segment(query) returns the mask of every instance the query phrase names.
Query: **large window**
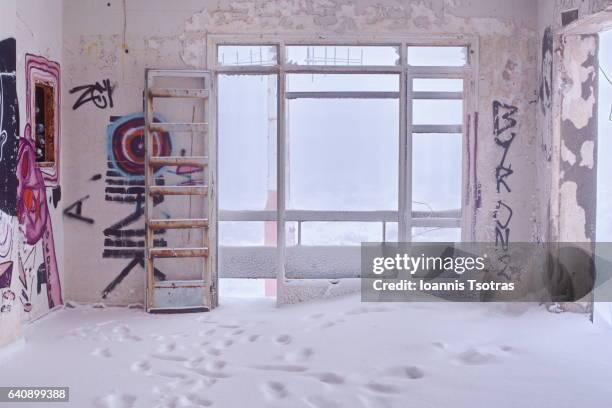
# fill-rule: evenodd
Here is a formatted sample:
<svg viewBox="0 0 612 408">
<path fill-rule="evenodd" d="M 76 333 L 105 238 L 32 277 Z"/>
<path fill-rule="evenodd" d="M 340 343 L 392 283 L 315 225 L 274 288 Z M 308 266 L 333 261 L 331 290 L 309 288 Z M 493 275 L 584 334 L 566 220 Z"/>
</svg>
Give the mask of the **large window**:
<svg viewBox="0 0 612 408">
<path fill-rule="evenodd" d="M 307 259 L 310 265 L 325 265 L 324 259 L 343 258 L 338 251 L 358 248 L 363 241 L 459 241 L 466 235 L 462 227 L 463 204 L 465 196 L 466 164 L 463 159 L 468 148 L 465 136 L 467 85 L 471 81 L 470 45 L 450 41 L 443 45 L 404 43 L 384 45 L 345 45 L 271 42 L 263 45 L 228 43 L 221 38 L 210 42 L 215 54 L 210 61 L 218 75 L 219 183 L 220 248 L 244 248 L 252 257 L 256 248 L 281 246 L 288 277 L 317 277 L 301 273 L 301 264 Z"/>
</svg>

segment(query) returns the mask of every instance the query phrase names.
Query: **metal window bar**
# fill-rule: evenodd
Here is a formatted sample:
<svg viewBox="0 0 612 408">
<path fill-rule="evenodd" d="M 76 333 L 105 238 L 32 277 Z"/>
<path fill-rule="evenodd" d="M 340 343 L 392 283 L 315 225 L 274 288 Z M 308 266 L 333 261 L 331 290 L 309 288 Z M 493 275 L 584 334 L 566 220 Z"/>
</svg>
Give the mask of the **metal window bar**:
<svg viewBox="0 0 612 408">
<path fill-rule="evenodd" d="M 364 42 L 352 38 L 345 42 L 323 38 L 317 40 L 305 39 L 297 41 L 293 39 L 288 44 L 295 45 L 306 45 L 316 43 L 322 45 L 337 45 L 341 43 L 349 45 L 390 46 L 399 46 L 400 60 L 398 66 L 339 66 L 327 65 L 321 66 L 288 64 L 284 41 L 275 36 L 271 36 L 272 40 L 263 42 L 277 47 L 277 65 L 267 66 L 219 66 L 215 54 L 209 52 L 209 62 L 217 74 L 257 74 L 274 73 L 278 74 L 278 87 L 277 172 L 277 227 L 279 272 L 276 279 L 280 281 L 285 279 L 285 222 L 289 220 L 285 211 L 286 169 L 285 120 L 285 104 L 287 97 L 285 86 L 285 75 L 289 73 L 354 73 L 369 74 L 400 73 L 400 122 L 399 141 L 400 145 L 398 215 L 398 239 L 402 241 L 410 241 L 412 227 L 441 225 L 459 227 L 465 224 L 466 211 L 459 210 L 459 218 L 420 218 L 412 210 L 412 190 L 410 168 L 412 153 L 412 133 L 464 133 L 464 126 L 412 125 L 412 99 L 436 95 L 412 93 L 412 78 L 463 78 L 466 86 L 469 82 L 477 95 L 477 82 L 473 78 L 478 76 L 478 67 L 472 61 L 478 61 L 478 39 L 459 36 L 404 39 L 399 45 L 396 39 L 383 38 L 379 40 Z M 468 57 L 466 65 L 462 67 L 414 67 L 407 64 L 407 49 L 409 45 L 467 45 Z M 235 40 L 242 35 L 209 35 L 209 49 L 217 49 L 218 45 L 237 43 L 248 44 L 248 41 Z M 438 95 L 439 99 L 464 99 L 464 124 L 468 113 L 467 104 L 475 108 L 475 98 L 468 99 L 469 92 L 464 85 L 464 92 Z M 297 225 L 301 236 L 301 220 Z M 469 173 L 463 177 L 472 177 Z"/>
</svg>

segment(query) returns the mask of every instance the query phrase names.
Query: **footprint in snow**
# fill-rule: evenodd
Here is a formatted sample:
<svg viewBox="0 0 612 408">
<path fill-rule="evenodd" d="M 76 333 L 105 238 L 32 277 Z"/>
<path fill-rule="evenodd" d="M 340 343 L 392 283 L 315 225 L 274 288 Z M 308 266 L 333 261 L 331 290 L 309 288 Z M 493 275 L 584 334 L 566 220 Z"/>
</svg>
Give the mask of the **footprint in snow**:
<svg viewBox="0 0 612 408">
<path fill-rule="evenodd" d="M 213 360 L 215 361 L 210 361 L 205 364 L 205 366 L 208 370 L 213 371 L 217 371 L 221 370 L 227 365 L 226 361 L 222 360 Z"/>
<path fill-rule="evenodd" d="M 163 353 L 168 353 L 176 350 L 176 344 L 174 343 L 164 343 L 166 344 L 161 344 L 157 349 L 158 352 Z"/>
<path fill-rule="evenodd" d="M 232 345 L 233 345 L 234 341 L 230 339 L 223 339 L 225 340 L 220 340 L 215 343 L 215 348 L 220 349 L 228 347 Z"/>
<path fill-rule="evenodd" d="M 284 335 L 280 335 L 275 338 L 275 342 L 280 345 L 287 345 L 291 343 L 292 342 L 292 338 L 291 336 L 287 334 L 282 334 Z"/>
<path fill-rule="evenodd" d="M 216 348 L 210 348 L 206 350 L 206 353 L 213 356 L 219 356 L 223 353 L 222 352 L 220 349 Z"/>
<path fill-rule="evenodd" d="M 331 372 L 323 372 L 319 373 L 315 373 L 311 374 L 312 376 L 316 378 L 320 381 L 326 384 L 335 385 L 340 385 L 345 383 L 345 378 L 342 376 L 338 374 Z"/>
<path fill-rule="evenodd" d="M 423 378 L 425 375 L 422 369 L 416 366 L 399 366 L 397 367 L 390 367 L 384 371 L 384 375 L 404 379 L 408 379 L 413 380 Z"/>
<path fill-rule="evenodd" d="M 244 331 L 243 329 L 237 329 L 233 331 L 229 334 L 232 336 L 236 336 L 240 335 L 245 332 Z"/>
<path fill-rule="evenodd" d="M 271 364 L 270 364 L 265 365 L 261 365 L 253 366 L 253 368 L 269 371 L 294 372 L 304 372 L 308 370 L 308 368 L 304 366 L 296 365 Z"/>
<path fill-rule="evenodd" d="M 95 348 L 91 353 L 92 356 L 108 358 L 112 356 L 109 349 L 107 348 Z"/>
<path fill-rule="evenodd" d="M 308 407 L 313 408 L 340 408 L 341 405 L 337 402 L 329 398 L 316 395 L 318 396 L 309 396 L 303 399 L 305 403 L 306 403 Z"/>
<path fill-rule="evenodd" d="M 181 372 L 171 371 L 163 371 L 159 372 L 154 373 L 159 376 L 171 379 L 184 380 L 188 378 L 187 374 Z"/>
<path fill-rule="evenodd" d="M 185 357 L 176 355 L 166 354 L 161 353 L 159 354 L 151 354 L 150 357 L 161 360 L 177 362 L 185 362 L 189 360 Z"/>
<path fill-rule="evenodd" d="M 133 363 L 130 367 L 130 370 L 136 372 L 147 372 L 151 369 L 151 365 L 149 361 L 144 360 L 142 361 L 137 361 Z"/>
<path fill-rule="evenodd" d="M 378 393 L 389 394 L 393 394 L 398 393 L 400 392 L 399 388 L 394 385 L 375 381 L 372 381 L 365 385 L 370 390 Z"/>
<path fill-rule="evenodd" d="M 212 379 L 222 379 L 230 377 L 230 375 L 224 372 L 218 371 L 213 371 L 206 368 L 195 368 L 190 371 L 192 371 L 204 377 Z"/>
<path fill-rule="evenodd" d="M 264 395 L 267 399 L 274 400 L 285 398 L 288 394 L 287 388 L 283 383 L 276 381 L 268 381 L 261 385 L 261 390 Z"/>
<path fill-rule="evenodd" d="M 94 401 L 94 406 L 98 408 L 132 408 L 135 406 L 137 399 L 135 396 L 128 394 L 122 394 L 113 392 L 104 396 L 96 398 Z"/>
<path fill-rule="evenodd" d="M 496 356 L 492 354 L 488 353 L 484 353 L 479 351 L 475 349 L 470 349 L 458 355 L 457 358 L 461 363 L 468 365 L 484 365 L 492 363 L 496 361 Z"/>
<path fill-rule="evenodd" d="M 201 356 L 189 360 L 183 363 L 184 366 L 189 368 L 193 368 L 197 367 L 205 361 L 205 358 Z"/>
</svg>

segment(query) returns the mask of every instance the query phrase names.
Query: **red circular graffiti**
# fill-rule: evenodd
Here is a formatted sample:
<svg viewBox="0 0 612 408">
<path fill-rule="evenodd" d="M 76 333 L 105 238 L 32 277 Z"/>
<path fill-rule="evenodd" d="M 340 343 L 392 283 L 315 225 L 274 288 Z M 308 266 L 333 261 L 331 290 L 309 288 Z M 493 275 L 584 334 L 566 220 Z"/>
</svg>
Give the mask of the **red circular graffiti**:
<svg viewBox="0 0 612 408">
<path fill-rule="evenodd" d="M 40 169 L 36 166 L 35 151 L 33 143 L 29 138 L 31 130 L 29 124 L 24 129 L 25 137 L 20 138 L 18 158 L 17 173 L 18 185 L 17 189 L 18 203 L 18 216 L 19 222 L 24 230 L 27 244 L 32 245 L 39 241 L 45 230 L 47 222 L 48 213 L 45 208 L 46 204 L 46 197 L 44 181 Z"/>
<path fill-rule="evenodd" d="M 113 132 L 111 141 L 113 157 L 118 168 L 127 175 L 140 176 L 144 175 L 144 118 L 143 117 L 132 118 L 118 125 Z M 169 156 L 172 151 L 172 146 L 170 136 L 167 132 L 161 132 L 155 131 L 153 134 L 153 156 Z"/>
</svg>

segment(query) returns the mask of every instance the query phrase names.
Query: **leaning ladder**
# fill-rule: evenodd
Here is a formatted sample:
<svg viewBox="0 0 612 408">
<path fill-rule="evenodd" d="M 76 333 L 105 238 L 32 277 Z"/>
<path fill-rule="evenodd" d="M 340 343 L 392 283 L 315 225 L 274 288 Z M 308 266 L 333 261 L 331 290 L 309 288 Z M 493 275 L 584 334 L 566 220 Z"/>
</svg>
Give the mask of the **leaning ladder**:
<svg viewBox="0 0 612 408">
<path fill-rule="evenodd" d="M 216 144 L 210 121 L 211 113 L 210 97 L 212 89 L 211 76 L 208 71 L 184 70 L 155 70 L 146 70 L 145 88 L 145 237 L 146 311 L 152 313 L 168 313 L 209 311 L 218 305 L 216 263 L 216 196 L 215 192 Z M 203 103 L 205 121 L 196 123 L 182 123 L 156 122 L 154 118 L 154 102 L 155 98 L 193 98 Z M 152 156 L 153 148 L 153 137 L 155 132 L 187 132 L 203 136 L 204 156 Z M 191 196 L 203 196 L 206 218 L 172 219 L 157 219 L 153 217 L 154 197 L 166 195 Z M 156 281 L 154 263 L 155 258 L 203 258 L 203 266 L 201 279 L 193 280 L 170 280 Z M 202 167 L 204 184 L 183 186 L 156 185 L 155 169 L 161 166 L 182 166 Z M 154 235 L 157 230 L 196 229 L 203 231 L 202 246 L 195 248 L 162 248 L 154 246 Z M 197 89 L 164 88 L 155 86 L 155 78 L 188 78 L 202 81 L 202 87 Z"/>
</svg>

